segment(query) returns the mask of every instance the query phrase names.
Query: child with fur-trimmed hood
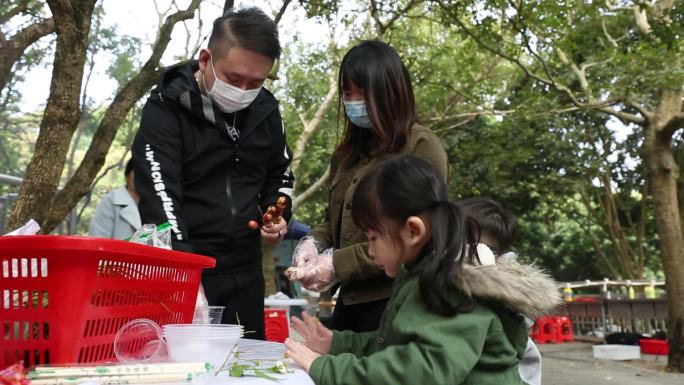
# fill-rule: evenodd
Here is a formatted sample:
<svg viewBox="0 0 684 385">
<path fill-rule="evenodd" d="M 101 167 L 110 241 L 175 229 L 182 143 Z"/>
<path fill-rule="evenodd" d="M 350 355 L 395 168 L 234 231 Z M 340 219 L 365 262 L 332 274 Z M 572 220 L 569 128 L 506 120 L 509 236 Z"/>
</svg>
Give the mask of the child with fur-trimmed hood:
<svg viewBox="0 0 684 385">
<path fill-rule="evenodd" d="M 516 260 L 516 253 L 509 251 L 517 235 L 517 229 L 514 216 L 494 200 L 484 197 L 471 197 L 456 202 L 457 206 L 462 210 L 466 217 L 474 221 L 476 225 L 477 253 L 479 264 L 485 266 L 497 263 L 502 264 L 505 269 L 507 264 Z M 529 385 L 541 385 L 542 357 L 535 343 L 528 337 L 525 351 L 519 365 L 519 373 L 524 382 Z M 531 327 L 535 321 L 521 313 L 527 327 Z M 524 282 L 527 278 L 521 278 Z M 544 301 L 545 297 L 540 299 Z"/>
<path fill-rule="evenodd" d="M 364 333 L 330 331 L 309 315 L 292 319 L 294 329 L 304 338 L 303 343 L 287 340 L 288 354 L 310 374 L 316 384 L 478 384 L 483 385 L 524 384 L 518 369 L 528 343 L 527 329 L 523 316 L 533 319 L 548 313 L 561 301 L 555 281 L 534 267 L 503 260 L 497 263 L 481 264 L 485 256 L 478 257 L 479 228 L 476 222 L 464 214 L 462 209 L 449 201 L 447 187 L 428 163 L 411 155 L 399 155 L 384 160 L 360 182 L 352 202 L 354 222 L 369 236 L 368 253 L 388 277 L 396 277 L 393 293 L 377 331 Z"/>
</svg>

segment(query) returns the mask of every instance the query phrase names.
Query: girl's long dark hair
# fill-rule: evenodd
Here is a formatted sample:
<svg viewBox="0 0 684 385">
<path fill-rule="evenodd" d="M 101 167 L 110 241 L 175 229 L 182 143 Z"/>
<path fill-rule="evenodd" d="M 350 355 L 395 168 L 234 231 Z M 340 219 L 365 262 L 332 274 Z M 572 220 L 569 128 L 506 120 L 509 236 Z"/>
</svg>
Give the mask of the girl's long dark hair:
<svg viewBox="0 0 684 385">
<path fill-rule="evenodd" d="M 368 142 L 375 141 L 373 148 L 378 156 L 399 152 L 406 143 L 409 131 L 417 119 L 415 100 L 409 73 L 398 54 L 389 44 L 375 40 L 368 40 L 360 43 L 347 52 L 341 63 L 338 81 L 339 111 L 342 102 L 344 90 L 352 83 L 364 91 L 367 111 L 373 125 L 371 129 L 360 128 L 351 123 L 345 114 L 346 129 L 343 138 L 337 150 L 345 167 L 350 167 L 358 162 L 360 153 L 367 150 Z"/>
<path fill-rule="evenodd" d="M 386 158 L 360 181 L 352 201 L 352 216 L 356 225 L 365 231 L 370 230 L 382 233 L 393 232 L 410 217 L 422 215 L 430 217 L 427 227 L 431 238 L 420 254 L 418 262 L 424 267 L 421 273 L 419 284 L 421 297 L 431 311 L 439 314 L 450 315 L 470 310 L 473 304 L 471 299 L 463 295 L 454 295 L 459 289 L 455 286 L 453 277 L 462 271 L 463 263 L 473 263 L 475 247 L 467 248 L 466 245 L 474 243 L 474 223 L 466 218 L 459 208 L 449 200 L 447 187 L 432 166 L 424 160 L 412 155 L 397 155 Z M 391 228 L 380 228 L 380 218 L 386 218 L 393 224 Z"/>
<path fill-rule="evenodd" d="M 488 197 L 471 197 L 457 201 L 456 204 L 463 212 L 468 217 L 475 221 L 478 226 L 476 233 L 478 244 L 482 235 L 487 235 L 492 244 L 489 245 L 496 256 L 509 250 L 516 239 L 518 233 L 515 218 L 511 213 L 502 207 L 499 203 Z"/>
</svg>

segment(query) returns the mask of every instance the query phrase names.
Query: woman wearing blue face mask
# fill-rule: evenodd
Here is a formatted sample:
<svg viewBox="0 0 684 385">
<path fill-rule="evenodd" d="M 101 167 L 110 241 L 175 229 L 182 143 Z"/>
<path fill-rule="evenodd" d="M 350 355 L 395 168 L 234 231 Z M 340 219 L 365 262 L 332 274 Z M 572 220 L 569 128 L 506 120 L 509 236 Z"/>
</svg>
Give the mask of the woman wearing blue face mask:
<svg viewBox="0 0 684 385">
<path fill-rule="evenodd" d="M 333 154 L 328 182 L 329 198 L 325 220 L 301 241 L 293 255 L 293 268 L 288 272 L 291 279 L 299 280 L 307 289 L 319 291 L 329 289 L 334 291 L 339 283 L 341 288 L 330 325 L 337 330 L 369 331 L 377 329 L 381 316 L 392 290 L 392 282 L 374 262 L 367 252 L 367 236 L 353 222 L 351 200 L 359 180 L 375 166 L 383 155 L 399 153 L 413 154 L 426 160 L 434 166 L 446 182 L 447 170 L 447 157 L 442 143 L 434 133 L 418 124 L 414 96 L 409 73 L 395 50 L 387 44 L 379 41 L 363 41 L 348 52 L 342 60 L 338 82 L 340 109 L 344 109 L 345 132 L 342 141 Z"/>
</svg>

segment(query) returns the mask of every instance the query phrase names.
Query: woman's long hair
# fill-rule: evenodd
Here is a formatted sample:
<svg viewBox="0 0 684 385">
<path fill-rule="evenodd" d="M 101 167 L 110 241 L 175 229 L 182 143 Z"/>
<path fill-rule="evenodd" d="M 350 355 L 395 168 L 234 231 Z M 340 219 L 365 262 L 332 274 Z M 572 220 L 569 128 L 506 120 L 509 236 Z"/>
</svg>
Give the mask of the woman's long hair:
<svg viewBox="0 0 684 385">
<path fill-rule="evenodd" d="M 406 143 L 409 131 L 417 120 L 415 100 L 409 73 L 398 54 L 392 47 L 382 41 L 368 40 L 360 43 L 347 52 L 341 63 L 338 81 L 338 112 L 341 108 L 344 91 L 351 83 L 364 91 L 366 107 L 372 124 L 372 129 L 366 129 L 355 126 L 345 115 L 346 129 L 342 140 L 337 150 L 345 167 L 350 167 L 358 162 L 360 153 L 367 150 L 367 143 L 373 141 L 376 156 L 399 152 Z"/>
<path fill-rule="evenodd" d="M 462 271 L 463 263 L 473 263 L 475 256 L 473 247 L 465 247 L 474 243 L 474 223 L 466 218 L 459 208 L 449 201 L 447 187 L 433 167 L 427 161 L 412 155 L 396 155 L 385 159 L 360 181 L 352 201 L 352 216 L 356 225 L 365 231 L 372 230 L 384 234 L 393 233 L 412 216 L 426 216 L 430 219 L 426 226 L 430 238 L 419 255 L 417 263 L 423 266 L 419 283 L 421 297 L 432 312 L 445 315 L 451 315 L 472 309 L 472 299 L 462 295 L 453 296 L 459 289 L 453 284 L 453 275 L 457 275 Z M 381 218 L 389 219 L 392 228 L 380 228 Z"/>
</svg>

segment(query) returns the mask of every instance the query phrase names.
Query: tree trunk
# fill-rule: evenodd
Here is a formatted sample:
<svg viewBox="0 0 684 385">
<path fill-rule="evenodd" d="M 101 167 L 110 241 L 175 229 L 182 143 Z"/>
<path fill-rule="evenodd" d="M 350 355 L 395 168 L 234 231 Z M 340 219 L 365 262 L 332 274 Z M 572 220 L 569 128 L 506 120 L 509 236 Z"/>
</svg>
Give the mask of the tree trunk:
<svg viewBox="0 0 684 385">
<path fill-rule="evenodd" d="M 199 5 L 201 0 L 193 0 L 186 10 L 181 10 L 168 17 L 164 24 L 160 29 L 159 36 L 151 55 L 138 74 L 129 81 L 116 96 L 107 110 L 94 135 L 90 145 L 81 164 L 62 190 L 57 195 L 46 219 L 42 224 L 42 232 L 49 233 L 62 221 L 88 191 L 93 180 L 103 165 L 108 152 L 119 128 L 128 113 L 138 100 L 158 81 L 161 71 L 158 67 L 161 57 L 169 43 L 174 26 L 180 21 L 191 19 Z"/>
<path fill-rule="evenodd" d="M 303 130 L 298 139 L 294 150 L 290 167 L 295 176 L 297 172 L 306 148 L 312 136 L 320 126 L 325 114 L 331 106 L 334 98 L 337 93 L 337 80 L 334 75 L 329 78 L 329 89 L 315 113 L 313 117 L 307 122 L 303 121 Z"/>
<path fill-rule="evenodd" d="M 80 117 L 79 101 L 91 20 L 96 0 L 67 1 L 63 0 L 49 0 L 48 4 L 52 12 L 57 32 L 57 40 L 50 89 L 50 94 L 40 127 L 40 131 L 32 158 L 27 167 L 25 177 L 8 223 L 9 228 L 18 227 L 31 217 L 40 223 L 44 223 L 55 192 L 58 186 L 73 132 L 77 125 Z"/>
<path fill-rule="evenodd" d="M 55 30 L 55 24 L 52 18 L 30 25 L 19 32 L 6 41 L 0 41 L 0 90 L 4 89 L 12 77 L 12 69 L 15 63 L 20 59 L 27 48 L 41 38 L 47 35 L 52 34 Z"/>
<path fill-rule="evenodd" d="M 662 258 L 665 271 L 669 313 L 668 326 L 668 333 L 670 349 L 668 364 L 669 368 L 684 373 L 684 235 L 682 231 L 677 189 L 677 181 L 680 176 L 678 166 L 674 158 L 672 148 L 672 134 L 662 130 L 672 118 L 682 110 L 681 91 L 662 90 L 659 95 L 658 106 L 653 118 L 647 122 L 645 129 L 644 154 L 651 182 L 655 217 L 658 230 Z"/>
</svg>

